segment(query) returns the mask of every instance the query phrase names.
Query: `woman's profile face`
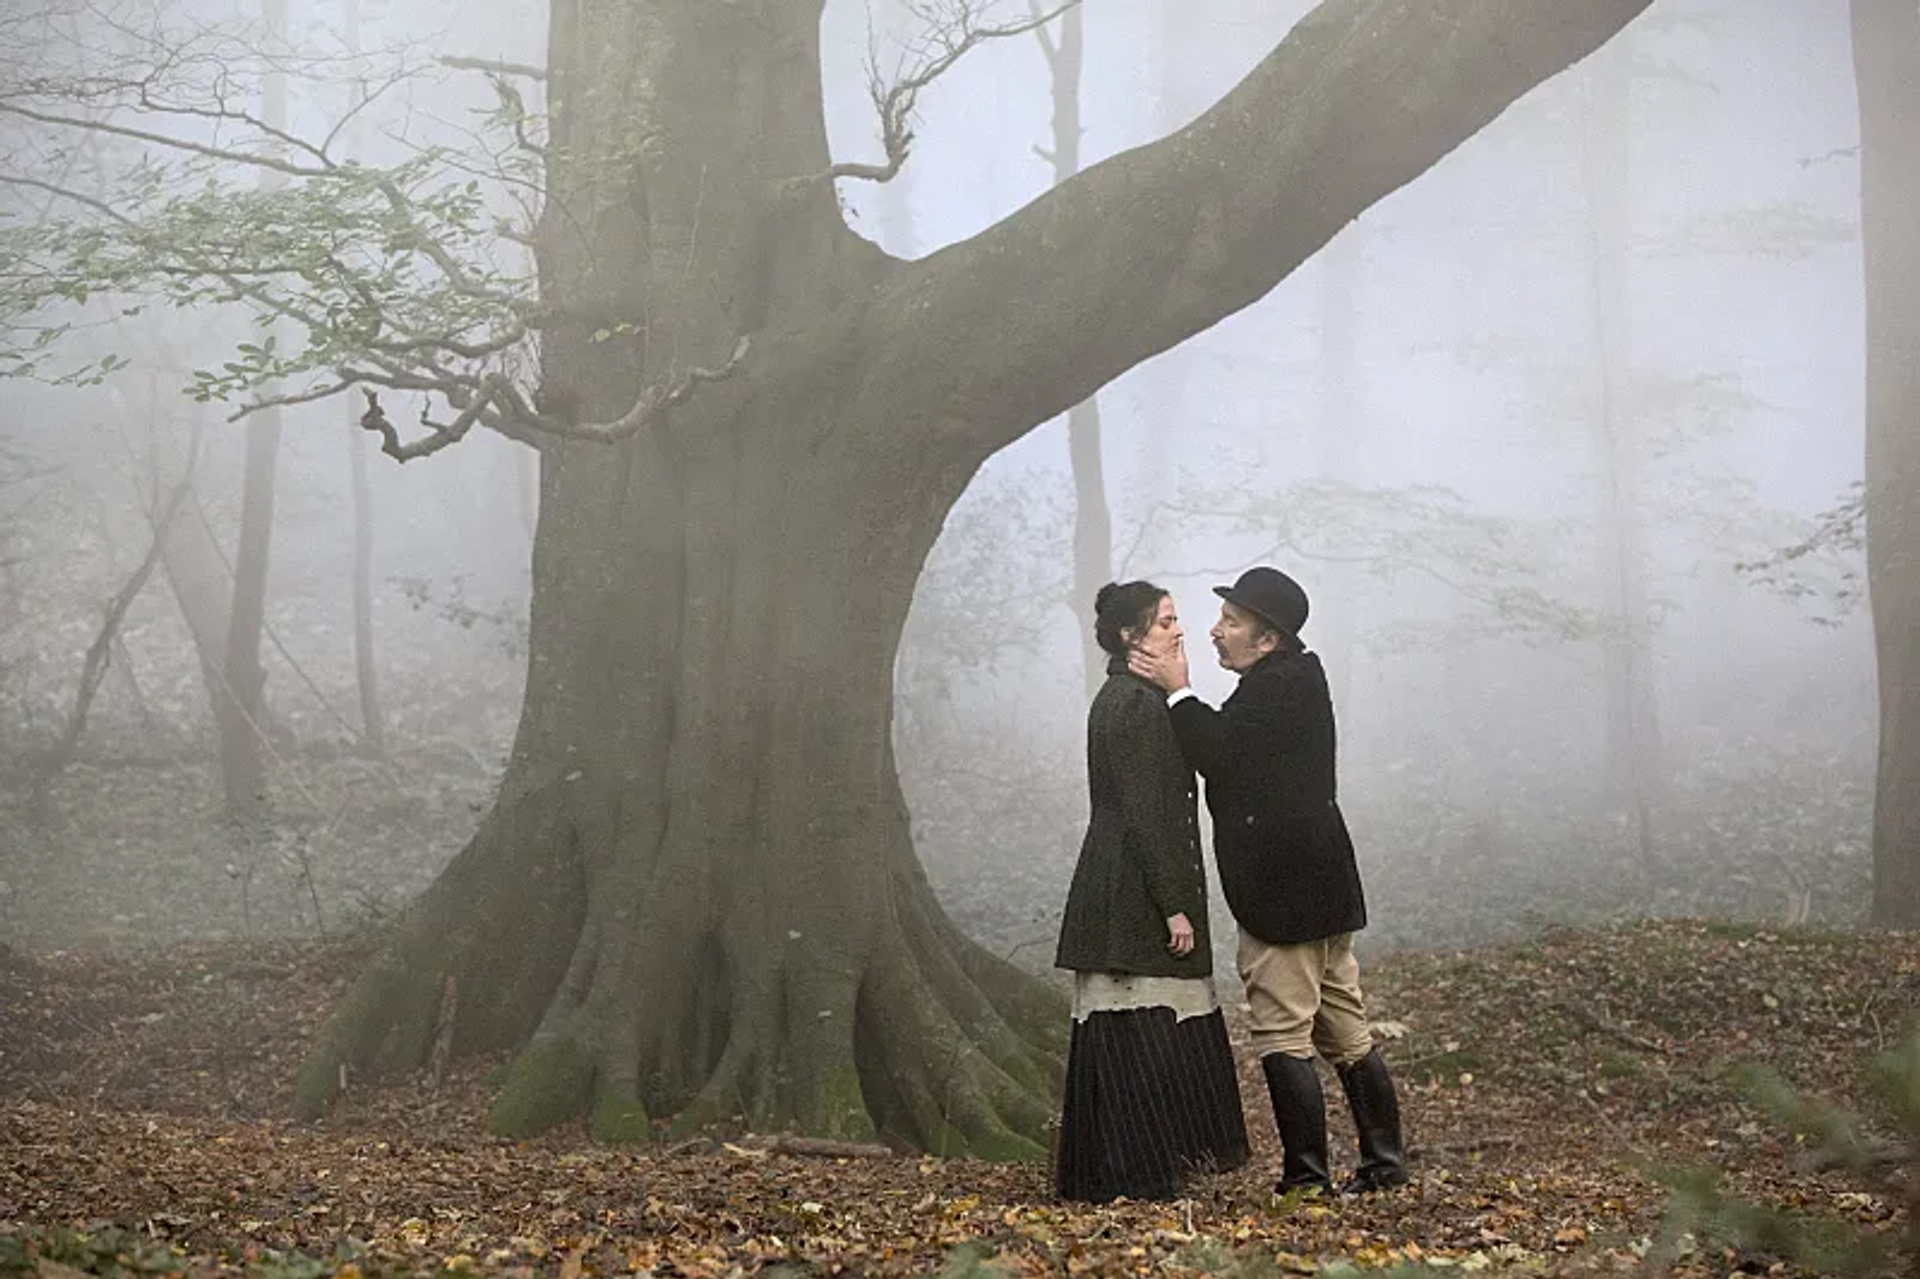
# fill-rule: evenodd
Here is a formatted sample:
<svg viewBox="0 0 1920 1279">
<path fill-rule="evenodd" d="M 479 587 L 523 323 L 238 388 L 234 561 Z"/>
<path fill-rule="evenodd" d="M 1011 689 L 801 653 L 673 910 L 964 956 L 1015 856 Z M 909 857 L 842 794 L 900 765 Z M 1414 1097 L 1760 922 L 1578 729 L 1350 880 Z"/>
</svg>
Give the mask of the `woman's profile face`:
<svg viewBox="0 0 1920 1279">
<path fill-rule="evenodd" d="M 1160 598 L 1151 622 L 1143 634 L 1126 633 L 1129 646 L 1154 654 L 1171 652 L 1184 638 L 1172 596 L 1166 595 Z"/>
</svg>

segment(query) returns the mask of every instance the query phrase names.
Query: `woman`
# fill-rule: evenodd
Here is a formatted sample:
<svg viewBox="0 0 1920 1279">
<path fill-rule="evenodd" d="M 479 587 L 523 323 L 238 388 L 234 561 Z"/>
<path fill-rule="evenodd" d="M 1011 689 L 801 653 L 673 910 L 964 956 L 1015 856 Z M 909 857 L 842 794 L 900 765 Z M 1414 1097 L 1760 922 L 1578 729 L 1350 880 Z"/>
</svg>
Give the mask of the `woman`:
<svg viewBox="0 0 1920 1279">
<path fill-rule="evenodd" d="M 1199 842 L 1194 779 L 1171 727 L 1162 692 L 1128 671 L 1127 652 L 1136 647 L 1158 652 L 1180 643 L 1181 631 L 1171 597 L 1156 585 L 1139 581 L 1102 587 L 1096 601 L 1096 639 L 1109 657 L 1108 678 L 1093 700 L 1088 719 L 1089 825 L 1070 887 L 1055 963 L 1074 972 L 1073 1024 L 1056 1171 L 1058 1194 L 1073 1201 L 1174 1197 L 1188 1170 L 1223 1170 L 1245 1162 L 1248 1148 L 1231 1050 L 1213 990 L 1206 884 Z"/>
</svg>

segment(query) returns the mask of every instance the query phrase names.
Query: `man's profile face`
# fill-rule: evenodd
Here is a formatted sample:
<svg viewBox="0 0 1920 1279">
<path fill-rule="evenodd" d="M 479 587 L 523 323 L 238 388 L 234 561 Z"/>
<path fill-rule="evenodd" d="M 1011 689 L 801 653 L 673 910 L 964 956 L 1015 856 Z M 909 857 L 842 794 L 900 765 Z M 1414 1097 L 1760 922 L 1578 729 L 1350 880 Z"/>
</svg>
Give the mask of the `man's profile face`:
<svg viewBox="0 0 1920 1279">
<path fill-rule="evenodd" d="M 1243 673 L 1279 646 L 1278 635 L 1254 614 L 1230 602 L 1223 602 L 1220 617 L 1210 632 L 1221 666 L 1236 673 Z"/>
</svg>

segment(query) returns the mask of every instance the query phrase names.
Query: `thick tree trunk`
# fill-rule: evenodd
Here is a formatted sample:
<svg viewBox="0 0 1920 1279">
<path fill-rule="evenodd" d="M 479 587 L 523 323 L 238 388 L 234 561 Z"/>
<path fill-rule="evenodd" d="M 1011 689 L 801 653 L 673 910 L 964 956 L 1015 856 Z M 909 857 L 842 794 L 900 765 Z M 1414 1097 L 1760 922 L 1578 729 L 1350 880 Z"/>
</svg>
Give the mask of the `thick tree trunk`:
<svg viewBox="0 0 1920 1279">
<path fill-rule="evenodd" d="M 884 1132 L 931 1150 L 1004 1155 L 1036 1153 L 1065 1022 L 1045 991 L 959 937 L 938 906 L 913 855 L 890 744 L 891 694 L 885 678 L 919 567 L 965 475 L 950 475 L 940 502 L 875 500 L 902 471 L 898 455 L 868 466 L 834 448 L 809 457 L 819 425 L 762 402 L 736 423 L 794 432 L 795 446 L 736 456 L 729 426 L 680 457 L 654 443 L 610 470 L 604 448 L 577 445 L 549 453 L 536 558 L 533 653 L 525 715 L 497 812 L 435 889 L 343 1028 L 400 1039 L 333 1042 L 309 1082 L 324 1095 L 341 1060 L 406 1066 L 420 1059 L 444 980 L 458 980 L 457 1050 L 505 1046 L 535 1035 L 494 1112 L 500 1131 L 532 1132 L 591 1105 L 598 1133 L 640 1136 L 651 1113 L 849 1137 Z"/>
<path fill-rule="evenodd" d="M 751 385 L 711 387 L 667 429 L 618 445 L 559 443 L 545 451 L 535 548 L 530 671 L 521 729 L 496 813 L 418 908 L 398 948 L 362 985 L 308 1072 L 306 1096 L 323 1100 L 343 1063 L 411 1065 L 420 1059 L 446 979 L 457 980 L 456 1048 L 500 1047 L 532 1037 L 494 1112 L 502 1131 L 531 1131 L 589 1107 L 603 1135 L 643 1135 L 651 1113 L 851 1137 L 880 1130 L 929 1149 L 1015 1156 L 1038 1151 L 1066 1026 L 1048 991 L 959 937 L 938 906 L 912 852 L 892 756 L 890 667 L 919 567 L 979 458 L 910 440 L 848 434 L 856 332 L 829 325 L 829 340 L 762 362 Z M 886 261 L 839 222 L 827 186 L 782 190 L 781 181 L 825 169 L 813 20 L 725 11 L 562 3 L 554 7 L 553 198 L 541 248 L 544 283 L 572 309 L 545 345 L 544 397 L 585 421 L 618 417 L 640 387 L 728 350 L 742 331 L 792 327 L 843 289 L 866 292 Z M 739 87 L 738 97 L 701 82 L 713 75 Z M 605 151 L 652 135 L 636 155 Z M 625 321 L 634 336 L 594 341 Z"/>
<path fill-rule="evenodd" d="M 1920 9 L 1910 0 L 1853 0 L 1852 25 L 1861 122 L 1862 234 L 1866 297 L 1866 526 L 1869 584 L 1877 646 L 1880 714 L 1879 757 L 1873 837 L 1874 884 L 1872 921 L 1885 927 L 1920 928 Z"/>
<path fill-rule="evenodd" d="M 819 0 L 698 4 L 555 0 L 550 43 L 549 204 L 537 238 L 542 285 L 558 316 L 543 333 L 540 398 L 547 412 L 593 423 L 618 419 L 640 393 L 755 336 L 749 367 L 619 445 L 556 441 L 543 450 L 526 696 L 513 756 L 494 812 L 429 890 L 323 1031 L 300 1082 L 301 1110 L 316 1114 L 350 1073 L 419 1067 L 439 1040 L 465 1052 L 523 1046 L 493 1112 L 499 1130 L 526 1133 L 586 1110 L 600 1134 L 639 1136 L 668 1114 L 682 1127 L 726 1121 L 833 1136 L 885 1134 L 928 1149 L 1014 1156 L 1038 1152 L 1068 1027 L 1059 997 L 956 933 L 915 860 L 892 754 L 890 673 L 918 573 L 948 511 L 991 452 L 1079 402 L 1122 369 L 1261 295 L 1360 208 L 1412 177 L 1528 87 L 1580 56 L 1643 7 L 1644 0 L 1561 0 L 1531 41 L 1507 31 L 1540 0 L 1462 3 L 1434 28 L 1429 0 L 1339 4 L 1191 134 L 1097 167 L 983 236 L 912 264 L 891 261 L 841 222 L 831 185 L 820 101 Z M 1356 140 L 1383 129 L 1382 154 L 1325 184 L 1291 180 L 1330 140 L 1327 118 L 1357 104 L 1373 116 L 1344 122 Z"/>
<path fill-rule="evenodd" d="M 1644 538 L 1641 525 L 1640 439 L 1627 394 L 1632 365 L 1626 286 L 1629 269 L 1631 88 L 1631 49 L 1618 44 L 1597 60 L 1582 165 L 1590 216 L 1590 296 L 1594 343 L 1593 449 L 1598 471 L 1602 582 L 1612 626 L 1601 642 L 1606 711 L 1606 803 L 1623 822 L 1643 873 L 1657 869 L 1653 815 L 1662 769 Z"/>
</svg>

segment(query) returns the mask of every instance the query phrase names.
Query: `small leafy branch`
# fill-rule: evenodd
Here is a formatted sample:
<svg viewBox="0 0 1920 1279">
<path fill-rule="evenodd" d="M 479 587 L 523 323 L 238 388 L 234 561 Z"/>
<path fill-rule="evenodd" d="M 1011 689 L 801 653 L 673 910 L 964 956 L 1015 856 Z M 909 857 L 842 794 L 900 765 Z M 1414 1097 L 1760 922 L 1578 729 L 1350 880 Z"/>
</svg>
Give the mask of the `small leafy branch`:
<svg viewBox="0 0 1920 1279">
<path fill-rule="evenodd" d="M 415 71 L 400 67 L 373 85 L 318 139 L 275 125 L 250 105 L 268 72 L 304 65 L 295 55 L 228 32 L 138 35 L 118 31 L 128 50 L 67 52 L 74 65 L 42 73 L 0 63 L 0 113 L 34 140 L 0 155 L 0 233 L 0 376 L 95 386 L 128 365 L 123 353 L 73 350 L 69 341 L 159 306 L 196 311 L 240 308 L 262 332 L 191 378 L 193 399 L 233 405 L 233 417 L 367 389 L 366 426 L 398 462 L 437 453 L 479 425 L 535 446 L 553 438 L 616 440 L 658 427 L 703 384 L 731 377 L 750 351 L 746 335 L 715 365 L 676 369 L 611 420 L 585 423 L 545 406 L 534 390 L 542 337 L 563 324 L 597 330 L 596 342 L 638 332 L 642 316 L 617 322 L 570 312 L 568 299 L 543 293 L 533 268 L 544 224 L 569 212 L 550 205 L 550 166 L 581 160 L 555 151 L 543 105 L 529 99 L 547 80 L 537 66 L 445 56 L 440 65 L 486 75 L 496 100 L 461 146 L 412 147 L 397 164 L 362 163 L 345 153 L 350 124 Z M 908 9 L 926 28 L 887 77 L 872 58 L 869 88 L 879 119 L 885 162 L 841 164 L 803 181 L 892 178 L 907 158 L 919 95 L 980 44 L 1037 30 L 1078 0 L 1001 23 L 989 19 L 996 0 L 912 0 Z M 374 393 L 382 390 L 422 396 L 421 437 L 404 442 Z"/>
<path fill-rule="evenodd" d="M 1743 1251 L 1778 1257 L 1815 1272 L 1850 1279 L 1896 1272 L 1920 1276 L 1920 1028 L 1913 1031 L 1897 1046 L 1872 1061 L 1868 1079 L 1875 1098 L 1885 1106 L 1901 1138 L 1894 1144 L 1873 1139 L 1857 1116 L 1801 1094 L 1768 1067 L 1750 1064 L 1736 1069 L 1731 1078 L 1740 1092 L 1806 1144 L 1805 1162 L 1810 1168 L 1843 1169 L 1860 1181 L 1867 1200 L 1905 1204 L 1907 1221 L 1897 1237 L 1837 1218 L 1781 1210 L 1748 1201 L 1723 1189 L 1712 1170 L 1693 1168 L 1655 1173 L 1672 1188 L 1673 1197 L 1663 1235 L 1648 1259 L 1652 1273 L 1662 1273 L 1687 1235 L 1712 1239 Z"/>
<path fill-rule="evenodd" d="M 657 425 L 701 383 L 731 375 L 747 354 L 743 337 L 724 364 L 638 390 L 632 410 L 597 424 L 546 411 L 533 391 L 543 333 L 570 319 L 564 299 L 542 299 L 531 254 L 544 208 L 548 142 L 543 114 L 530 108 L 505 71 L 488 69 L 498 106 L 484 114 L 472 147 L 424 146 L 393 164 L 364 163 L 340 154 L 345 124 L 379 95 L 372 92 L 318 141 L 270 125 L 246 106 L 248 73 L 231 49 L 209 55 L 190 36 L 170 45 L 158 38 L 105 73 L 0 83 L 0 113 L 39 138 L 39 150 L 0 155 L 0 189 L 16 196 L 13 209 L 0 212 L 0 375 L 92 386 L 127 365 L 120 352 L 74 352 L 67 341 L 158 306 L 201 313 L 237 308 L 261 331 L 217 364 L 196 370 L 186 391 L 196 400 L 234 405 L 233 417 L 328 398 L 358 386 L 420 395 L 424 438 L 403 445 L 372 398 L 366 424 L 401 462 L 446 448 L 477 424 L 534 445 L 551 438 L 617 439 Z M 33 161 L 44 153 L 88 158 L 49 170 Z M 454 416 L 436 421 L 436 402 Z"/>
<path fill-rule="evenodd" d="M 1759 559 L 1735 563 L 1735 571 L 1757 585 L 1795 601 L 1826 600 L 1828 613 L 1812 618 L 1817 624 L 1835 626 L 1862 603 L 1866 594 L 1863 569 L 1866 511 L 1864 483 L 1855 481 L 1838 503 L 1815 517 L 1812 531 L 1804 538 Z"/>
</svg>

